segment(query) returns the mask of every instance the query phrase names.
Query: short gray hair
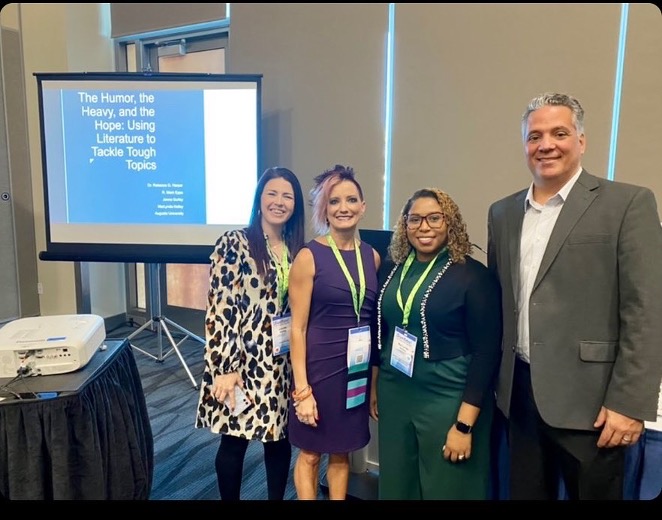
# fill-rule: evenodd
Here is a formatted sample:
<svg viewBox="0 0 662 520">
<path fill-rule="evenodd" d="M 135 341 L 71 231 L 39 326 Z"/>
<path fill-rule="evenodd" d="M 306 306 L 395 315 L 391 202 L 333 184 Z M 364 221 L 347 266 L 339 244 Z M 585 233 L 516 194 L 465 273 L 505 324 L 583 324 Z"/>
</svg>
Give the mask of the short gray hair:
<svg viewBox="0 0 662 520">
<path fill-rule="evenodd" d="M 569 108 L 572 112 L 573 123 L 577 131 L 580 135 L 584 133 L 584 110 L 578 100 L 572 96 L 560 93 L 552 93 L 548 92 L 537 96 L 531 100 L 522 116 L 521 125 L 522 136 L 525 141 L 526 137 L 526 129 L 529 115 L 534 111 L 546 106 L 564 106 Z"/>
</svg>

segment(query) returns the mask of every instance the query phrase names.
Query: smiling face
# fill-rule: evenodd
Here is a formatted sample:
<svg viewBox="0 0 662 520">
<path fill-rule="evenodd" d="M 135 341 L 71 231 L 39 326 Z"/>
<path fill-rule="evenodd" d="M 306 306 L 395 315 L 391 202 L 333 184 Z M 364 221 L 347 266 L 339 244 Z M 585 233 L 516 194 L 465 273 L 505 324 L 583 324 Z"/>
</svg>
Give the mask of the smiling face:
<svg viewBox="0 0 662 520">
<path fill-rule="evenodd" d="M 425 262 L 433 259 L 442 248 L 446 245 L 448 238 L 448 228 L 446 223 L 443 218 L 442 209 L 436 198 L 428 197 L 422 197 L 413 201 L 410 209 L 407 215 L 409 220 L 420 221 L 420 225 L 413 229 L 408 224 L 406 231 L 408 241 L 416 251 L 416 256 L 417 260 Z M 431 227 L 428 218 L 432 221 L 434 227 Z M 441 222 L 438 218 L 441 213 Z"/>
<path fill-rule="evenodd" d="M 578 133 L 573 120 L 571 108 L 563 106 L 545 106 L 529 114 L 525 131 L 525 149 L 528 166 L 534 178 L 534 184 L 546 191 L 557 192 L 578 171 L 585 148 L 585 135 Z"/>
<path fill-rule="evenodd" d="M 365 203 L 361 198 L 360 192 L 354 182 L 347 180 L 343 180 L 337 184 L 331 189 L 326 207 L 326 215 L 330 228 L 337 231 L 350 231 L 356 228 L 365 211 Z"/>
<path fill-rule="evenodd" d="M 277 177 L 270 180 L 266 183 L 262 192 L 260 203 L 262 226 L 265 231 L 269 228 L 279 232 L 292 215 L 295 207 L 295 199 L 293 187 L 290 182 L 280 177 Z"/>
</svg>

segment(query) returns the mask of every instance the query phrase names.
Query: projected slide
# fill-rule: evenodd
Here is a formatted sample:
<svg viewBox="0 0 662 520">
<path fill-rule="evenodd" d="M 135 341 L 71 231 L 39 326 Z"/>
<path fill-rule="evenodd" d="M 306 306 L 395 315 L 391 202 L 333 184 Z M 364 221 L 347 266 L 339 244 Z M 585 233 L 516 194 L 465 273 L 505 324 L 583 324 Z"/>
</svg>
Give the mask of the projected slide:
<svg viewBox="0 0 662 520">
<path fill-rule="evenodd" d="M 62 105 L 64 168 L 63 172 L 67 197 L 51 215 L 55 222 L 82 223 L 206 223 L 204 125 L 204 95 L 201 91 L 149 92 L 123 92 L 85 91 L 81 92 L 63 92 Z M 178 121 L 175 127 L 167 121 Z"/>
<path fill-rule="evenodd" d="M 151 257 L 171 253 L 178 258 L 193 257 L 200 259 L 200 251 L 208 252 L 222 232 L 248 225 L 259 173 L 259 155 L 261 75 L 245 75 L 118 73 L 66 73 L 62 74 L 36 74 L 38 79 L 47 236 L 47 252 L 57 256 L 90 257 L 93 244 L 95 259 Z"/>
<path fill-rule="evenodd" d="M 117 253 L 113 246 L 129 245 L 143 247 L 169 245 L 211 247 L 222 231 L 248 225 L 259 170 L 260 76 L 187 74 L 71 74 L 38 75 L 44 175 L 46 191 L 47 246 L 54 251 L 74 251 L 79 254 L 83 244 L 108 245 L 103 251 Z"/>
<path fill-rule="evenodd" d="M 62 142 L 51 139 L 47 142 L 49 157 L 59 149 L 63 155 L 60 182 L 67 185 L 59 192 L 67 198 L 51 198 L 52 223 L 130 223 L 134 224 L 167 223 L 194 224 L 223 223 L 224 217 L 235 223 L 246 222 L 248 215 L 245 198 L 239 192 L 222 209 L 229 216 L 218 218 L 213 207 L 206 207 L 206 183 L 223 176 L 229 182 L 238 171 L 219 171 L 211 164 L 208 172 L 205 157 L 205 120 L 254 110 L 255 101 L 240 91 L 225 91 L 222 96 L 206 94 L 201 90 L 163 91 L 86 91 L 47 92 L 55 98 L 49 102 L 61 109 L 60 118 L 52 121 L 62 125 Z M 248 143 L 252 143 L 255 137 L 249 137 Z M 243 153 L 255 153 L 246 148 Z M 237 106 L 242 102 L 246 104 L 243 108 Z"/>
</svg>

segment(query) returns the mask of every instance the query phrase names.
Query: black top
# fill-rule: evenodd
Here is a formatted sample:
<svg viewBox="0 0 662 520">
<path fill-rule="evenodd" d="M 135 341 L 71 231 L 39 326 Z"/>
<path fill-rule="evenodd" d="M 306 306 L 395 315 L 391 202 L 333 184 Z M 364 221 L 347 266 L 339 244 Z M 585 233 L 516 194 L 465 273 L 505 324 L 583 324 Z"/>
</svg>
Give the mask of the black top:
<svg viewBox="0 0 662 520">
<path fill-rule="evenodd" d="M 502 319 L 500 287 L 497 279 L 483 264 L 468 255 L 464 264 L 453 263 L 432 288 L 422 286 L 420 292 L 421 296 L 429 292 L 425 306 L 425 322 L 423 342 L 428 352 L 425 359 L 430 362 L 450 359 L 460 356 L 472 355 L 463 400 L 479 407 L 486 392 L 492 390 L 501 355 Z M 390 259 L 385 259 L 378 274 L 380 291 L 377 311 L 374 316 L 374 322 L 371 360 L 374 365 L 379 363 L 381 346 L 379 340 L 383 341 L 390 336 L 389 325 L 379 317 L 384 284 L 398 283 L 401 264 L 396 266 Z M 419 318 L 411 315 L 410 320 Z M 382 330 L 377 334 L 379 326 Z"/>
</svg>

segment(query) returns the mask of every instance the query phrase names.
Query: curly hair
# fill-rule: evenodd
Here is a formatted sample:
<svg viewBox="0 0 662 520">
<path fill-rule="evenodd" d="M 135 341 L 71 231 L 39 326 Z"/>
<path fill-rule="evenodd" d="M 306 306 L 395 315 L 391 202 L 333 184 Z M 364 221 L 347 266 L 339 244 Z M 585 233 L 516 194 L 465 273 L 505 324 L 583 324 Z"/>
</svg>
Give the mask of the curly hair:
<svg viewBox="0 0 662 520">
<path fill-rule="evenodd" d="M 355 173 L 352 167 L 336 164 L 333 168 L 326 170 L 314 178 L 315 186 L 310 190 L 311 204 L 313 209 L 312 222 L 313 227 L 316 233 L 320 235 L 325 235 L 329 229 L 327 218 L 327 206 L 330 196 L 331 190 L 338 184 L 343 181 L 350 181 L 356 186 L 361 200 L 364 200 L 362 188 L 355 178 Z"/>
<path fill-rule="evenodd" d="M 448 194 L 437 188 L 424 188 L 415 192 L 405 204 L 395 225 L 394 232 L 388 250 L 393 261 L 397 263 L 403 263 L 413 248 L 407 237 L 406 219 L 413 203 L 420 198 L 433 198 L 439 203 L 447 229 L 447 243 L 450 257 L 454 263 L 465 263 L 465 256 L 472 254 L 473 248 L 466 230 L 466 225 L 463 219 L 458 206 Z"/>
</svg>

